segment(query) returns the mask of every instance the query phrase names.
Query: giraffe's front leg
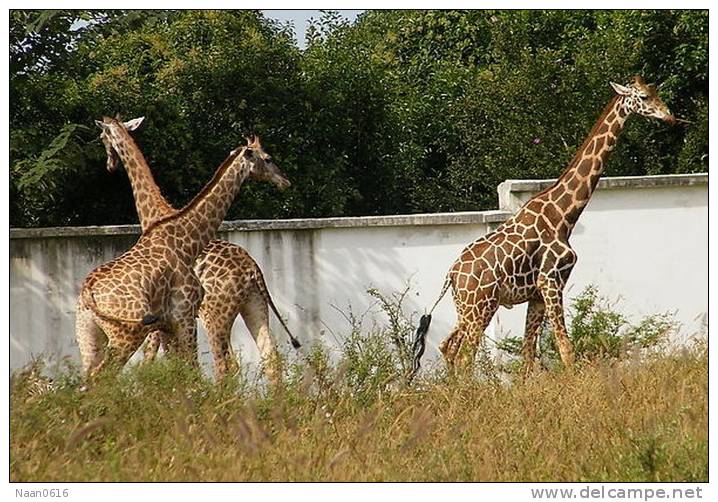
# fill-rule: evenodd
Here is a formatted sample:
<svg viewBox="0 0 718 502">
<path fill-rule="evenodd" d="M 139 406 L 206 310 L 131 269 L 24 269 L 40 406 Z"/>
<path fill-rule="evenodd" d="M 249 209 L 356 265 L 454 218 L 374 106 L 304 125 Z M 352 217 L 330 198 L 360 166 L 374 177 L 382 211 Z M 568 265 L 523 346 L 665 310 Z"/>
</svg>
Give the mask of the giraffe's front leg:
<svg viewBox="0 0 718 502">
<path fill-rule="evenodd" d="M 546 313 L 551 324 L 562 361 L 567 369 L 573 366 L 574 359 L 573 346 L 568 335 L 565 323 L 563 301 L 563 289 L 577 259 L 576 254 L 566 242 L 556 241 L 547 246 L 544 252 L 541 268 L 537 281 L 537 286 L 544 302 Z"/>
<path fill-rule="evenodd" d="M 544 302 L 547 315 L 551 324 L 562 361 L 565 367 L 570 368 L 574 362 L 574 353 L 572 343 L 568 336 L 567 330 L 565 324 L 563 305 L 563 286 L 559 281 L 552 277 L 543 277 L 539 276 L 539 288 Z"/>
</svg>

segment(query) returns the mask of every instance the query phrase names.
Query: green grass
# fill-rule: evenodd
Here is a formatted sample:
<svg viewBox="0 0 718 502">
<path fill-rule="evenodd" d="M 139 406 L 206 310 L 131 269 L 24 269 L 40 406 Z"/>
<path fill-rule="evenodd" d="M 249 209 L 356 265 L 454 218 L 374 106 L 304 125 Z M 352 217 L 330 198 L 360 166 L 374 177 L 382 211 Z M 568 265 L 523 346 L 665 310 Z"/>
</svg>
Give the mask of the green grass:
<svg viewBox="0 0 718 502">
<path fill-rule="evenodd" d="M 708 460 L 707 423 L 707 351 L 703 344 L 681 352 L 615 361 L 588 362 L 572 373 L 556 371 L 539 373 L 527 381 L 478 378 L 448 378 L 438 373 L 407 387 L 390 374 L 328 364 L 321 351 L 315 351 L 303 365 L 288 367 L 285 385 L 272 389 L 252 384 L 239 377 L 215 384 L 192 369 L 167 359 L 127 370 L 118 376 L 100 378 L 86 391 L 74 371 L 64 370 L 54 389 L 36 397 L 30 392 L 32 376 L 20 372 L 11 379 L 11 454 L 10 477 L 12 481 L 265 481 L 277 480 L 342 481 L 706 481 Z"/>
</svg>

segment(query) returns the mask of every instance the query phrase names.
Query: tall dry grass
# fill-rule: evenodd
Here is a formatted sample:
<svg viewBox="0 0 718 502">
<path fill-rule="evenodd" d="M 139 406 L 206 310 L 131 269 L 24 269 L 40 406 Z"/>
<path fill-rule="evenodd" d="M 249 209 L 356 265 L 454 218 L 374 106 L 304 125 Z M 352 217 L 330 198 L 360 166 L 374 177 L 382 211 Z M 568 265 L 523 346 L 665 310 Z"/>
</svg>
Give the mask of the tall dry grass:
<svg viewBox="0 0 718 502">
<path fill-rule="evenodd" d="M 26 481 L 468 481 L 707 481 L 707 351 L 704 343 L 680 352 L 622 360 L 602 360 L 583 365 L 573 373 L 556 371 L 539 373 L 527 381 L 470 377 L 449 378 L 439 373 L 406 386 L 388 370 L 363 370 L 347 363 L 332 366 L 320 349 L 309 355 L 304 363 L 287 368 L 287 379 L 281 387 L 264 388 L 237 377 L 215 384 L 199 373 L 169 359 L 131 369 L 116 377 L 102 377 L 85 391 L 75 371 L 65 370 L 51 389 L 39 394 L 34 390 L 32 371 L 14 375 L 11 390 L 11 481 Z M 386 357 L 368 341 L 360 357 Z"/>
</svg>

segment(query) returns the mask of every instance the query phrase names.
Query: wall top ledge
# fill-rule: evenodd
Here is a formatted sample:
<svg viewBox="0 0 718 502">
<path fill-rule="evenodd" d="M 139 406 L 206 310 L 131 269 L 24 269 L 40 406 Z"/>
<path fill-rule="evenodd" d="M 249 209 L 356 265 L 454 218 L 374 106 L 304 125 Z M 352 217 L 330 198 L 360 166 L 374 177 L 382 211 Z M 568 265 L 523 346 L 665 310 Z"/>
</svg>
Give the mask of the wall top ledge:
<svg viewBox="0 0 718 502">
<path fill-rule="evenodd" d="M 508 196 L 513 193 L 538 192 L 552 185 L 556 180 L 506 180 L 498 186 L 500 210 L 379 216 L 290 219 L 266 220 L 239 220 L 222 222 L 219 232 L 244 231 L 291 230 L 407 226 L 470 224 L 481 224 L 502 222 L 512 215 L 514 210 Z M 110 226 L 61 227 L 37 228 L 10 228 L 10 239 L 123 235 L 140 235 L 140 225 L 116 225 Z M 708 173 L 649 176 L 606 177 L 599 180 L 598 189 L 640 188 L 655 188 L 681 186 L 704 185 L 708 183 Z"/>
<path fill-rule="evenodd" d="M 605 177 L 600 179 L 597 186 L 598 189 L 640 188 L 654 188 L 678 186 L 688 186 L 704 184 L 708 184 L 708 173 L 698 173 L 694 174 L 681 174 L 638 176 Z M 551 186 L 557 180 L 553 179 L 545 179 L 543 180 L 506 180 L 499 185 L 499 192 L 537 192 L 545 189 Z"/>
<path fill-rule="evenodd" d="M 476 211 L 403 215 L 323 218 L 262 220 L 246 220 L 224 221 L 220 227 L 219 232 L 279 230 L 300 230 L 334 228 L 351 228 L 374 227 L 440 225 L 469 224 L 480 224 L 502 222 L 511 216 L 510 212 L 497 210 Z M 114 226 L 54 227 L 44 228 L 10 228 L 10 239 L 18 239 L 57 237 L 73 237 L 119 235 L 140 235 L 140 225 L 116 225 Z"/>
</svg>

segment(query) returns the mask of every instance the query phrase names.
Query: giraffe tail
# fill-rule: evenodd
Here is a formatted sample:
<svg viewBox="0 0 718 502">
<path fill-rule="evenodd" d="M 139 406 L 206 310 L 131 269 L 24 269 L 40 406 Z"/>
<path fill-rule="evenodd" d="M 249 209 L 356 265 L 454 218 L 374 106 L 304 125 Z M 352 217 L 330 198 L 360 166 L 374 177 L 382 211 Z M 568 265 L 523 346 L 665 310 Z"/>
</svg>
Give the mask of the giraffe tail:
<svg viewBox="0 0 718 502">
<path fill-rule="evenodd" d="M 267 303 L 270 307 L 288 335 L 291 343 L 294 349 L 298 349 L 301 347 L 301 343 L 293 336 L 279 312 L 268 290 L 265 280 L 261 271 L 258 266 L 255 269 L 256 272 L 255 277 L 255 283 Z"/>
<path fill-rule="evenodd" d="M 102 312 L 96 304 L 93 294 L 89 288 L 83 288 L 81 295 L 83 301 L 92 312 L 100 318 L 114 322 L 118 322 L 132 324 L 140 324 L 147 326 L 154 324 L 159 321 L 159 316 L 149 313 L 144 316 L 140 319 L 126 318 L 110 315 Z"/>
<path fill-rule="evenodd" d="M 420 368 L 420 361 L 425 351 L 426 339 L 432 318 L 433 311 L 444 296 L 449 288 L 451 282 L 449 273 L 447 275 L 442 290 L 438 298 L 428 314 L 424 314 L 420 319 L 419 324 L 412 341 L 412 354 L 413 358 L 412 367 L 408 376 L 409 381 L 412 380 Z"/>
</svg>

